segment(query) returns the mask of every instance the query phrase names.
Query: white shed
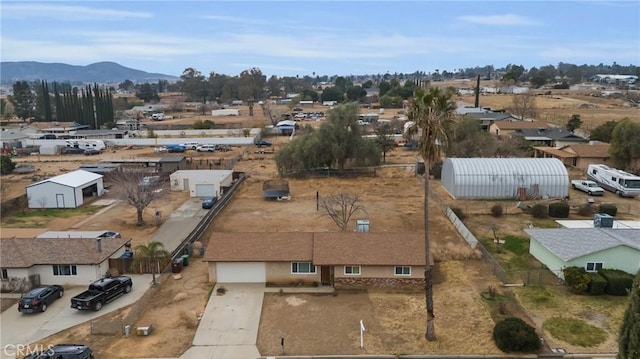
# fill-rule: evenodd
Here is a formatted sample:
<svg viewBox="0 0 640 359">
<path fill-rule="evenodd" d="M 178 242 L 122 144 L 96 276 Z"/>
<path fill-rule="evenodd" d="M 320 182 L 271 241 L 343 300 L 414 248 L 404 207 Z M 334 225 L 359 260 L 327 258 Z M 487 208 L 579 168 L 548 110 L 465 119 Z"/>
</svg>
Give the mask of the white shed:
<svg viewBox="0 0 640 359">
<path fill-rule="evenodd" d="M 178 170 L 170 175 L 171 191 L 189 191 L 191 197 L 201 197 L 210 196 L 219 197 L 222 193 L 224 187 L 230 187 L 233 181 L 233 171 L 229 170 Z"/>
<path fill-rule="evenodd" d="M 103 175 L 98 174 L 82 170 L 78 170 L 57 176 L 26 186 L 26 192 L 29 208 L 76 208 L 80 206 L 84 203 L 84 197 L 99 196 L 104 193 Z"/>
<path fill-rule="evenodd" d="M 441 183 L 453 198 L 517 199 L 526 193 L 527 198 L 562 198 L 568 196 L 569 178 L 567 170 L 560 160 L 553 158 L 447 158 L 443 165 Z"/>
</svg>

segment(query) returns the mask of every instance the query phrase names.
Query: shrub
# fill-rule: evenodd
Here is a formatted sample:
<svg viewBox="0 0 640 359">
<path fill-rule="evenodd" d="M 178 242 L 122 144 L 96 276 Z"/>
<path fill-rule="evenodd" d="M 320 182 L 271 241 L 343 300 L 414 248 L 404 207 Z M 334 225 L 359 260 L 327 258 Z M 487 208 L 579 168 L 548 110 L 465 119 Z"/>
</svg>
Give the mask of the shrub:
<svg viewBox="0 0 640 359">
<path fill-rule="evenodd" d="M 544 204 L 536 204 L 532 207 L 531 212 L 533 217 L 541 219 L 542 218 L 547 218 L 548 216 L 548 206 Z"/>
<path fill-rule="evenodd" d="M 586 204 L 579 207 L 578 212 L 579 215 L 582 216 L 588 217 L 593 216 L 593 209 L 590 205 Z"/>
<path fill-rule="evenodd" d="M 607 285 L 605 291 L 608 294 L 618 296 L 626 296 L 632 287 L 633 283 L 633 276 L 621 270 L 613 269 L 601 269 L 597 272 L 607 281 Z"/>
<path fill-rule="evenodd" d="M 607 280 L 603 277 L 597 273 L 588 273 L 590 280 L 588 288 L 588 293 L 592 295 L 601 295 L 605 294 L 607 284 Z"/>
<path fill-rule="evenodd" d="M 466 216 L 461 208 L 453 207 L 451 209 L 458 218 L 462 221 L 467 218 L 466 217 Z"/>
<path fill-rule="evenodd" d="M 610 203 L 612 204 L 602 204 L 599 206 L 599 210 L 598 213 L 608 214 L 609 215 L 613 217 L 615 217 L 617 213 L 617 208 L 616 204 Z"/>
<path fill-rule="evenodd" d="M 591 278 L 586 272 L 583 267 L 567 267 L 563 269 L 564 280 L 566 285 L 570 286 L 575 292 L 583 293 L 587 291 Z"/>
<path fill-rule="evenodd" d="M 540 340 L 534 328 L 529 325 L 519 318 L 511 317 L 498 322 L 495 326 L 493 332 L 493 338 L 498 348 L 505 352 L 531 352 L 539 349 L 541 344 Z"/>
<path fill-rule="evenodd" d="M 429 171 L 429 174 L 435 179 L 441 179 L 442 173 L 443 162 L 442 161 L 438 161 L 434 163 L 433 163 Z"/>
<path fill-rule="evenodd" d="M 491 215 L 494 217 L 501 217 L 503 213 L 503 209 L 502 205 L 498 204 L 496 204 L 491 207 Z"/>
<path fill-rule="evenodd" d="M 548 210 L 549 212 L 549 216 L 555 218 L 567 218 L 569 217 L 570 207 L 568 203 L 564 202 L 555 202 L 557 203 L 553 203 L 549 204 Z"/>
</svg>

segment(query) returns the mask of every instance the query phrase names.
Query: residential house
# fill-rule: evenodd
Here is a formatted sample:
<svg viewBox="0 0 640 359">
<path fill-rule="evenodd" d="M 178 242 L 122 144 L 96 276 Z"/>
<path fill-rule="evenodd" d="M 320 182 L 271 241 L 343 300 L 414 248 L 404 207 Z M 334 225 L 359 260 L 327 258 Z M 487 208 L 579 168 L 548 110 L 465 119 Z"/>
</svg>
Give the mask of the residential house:
<svg viewBox="0 0 640 359">
<path fill-rule="evenodd" d="M 100 130 L 78 130 L 71 134 L 70 133 L 70 138 L 75 139 L 122 139 L 126 137 L 127 131 L 125 130 L 116 130 L 108 129 L 106 130 L 102 129 Z"/>
<path fill-rule="evenodd" d="M 165 157 L 158 157 L 122 159 L 112 159 L 100 161 L 103 163 L 119 164 L 123 167 L 136 167 L 149 168 L 151 171 L 163 174 L 169 174 L 181 169 L 186 169 L 188 166 L 188 162 L 185 156 L 169 156 Z"/>
<path fill-rule="evenodd" d="M 589 272 L 594 272 L 601 268 L 618 269 L 634 275 L 640 270 L 640 229 L 606 228 L 530 228 L 523 230 L 531 237 L 529 252 L 539 261 L 560 278 L 563 278 L 562 268 L 577 266 L 584 268 Z"/>
<path fill-rule="evenodd" d="M 558 158 L 568 167 L 572 167 L 586 170 L 589 164 L 598 163 L 613 166 L 609 153 L 610 144 L 594 141 L 587 143 L 577 143 L 566 145 L 560 148 L 556 148 L 545 146 L 538 146 L 534 147 L 534 156 L 544 158 Z"/>
<path fill-rule="evenodd" d="M 221 196 L 224 190 L 232 185 L 233 179 L 233 171 L 229 170 L 179 170 L 170 174 L 170 187 L 172 191 L 189 191 L 191 197 L 201 197 L 210 196 L 217 197 Z"/>
<path fill-rule="evenodd" d="M 38 129 L 38 132 L 45 133 L 53 133 L 58 135 L 58 138 L 62 138 L 67 135 L 69 135 L 73 132 L 80 130 L 86 129 L 90 129 L 90 125 L 82 125 L 75 122 L 59 122 L 56 121 L 52 122 L 31 122 L 29 125 Z"/>
<path fill-rule="evenodd" d="M 541 128 L 548 129 L 552 127 L 547 123 L 542 121 L 497 121 L 492 123 L 489 127 L 489 133 L 498 137 L 503 136 L 509 135 L 517 131 L 527 129 L 539 129 Z"/>
<path fill-rule="evenodd" d="M 534 128 L 532 129 L 523 129 L 514 131 L 509 135 L 514 136 L 520 136 L 534 145 L 550 147 L 557 149 L 567 145 L 578 143 L 585 143 L 589 141 L 587 139 L 577 135 L 570 131 L 564 128 Z"/>
<path fill-rule="evenodd" d="M 509 113 L 493 112 L 489 111 L 490 112 L 471 112 L 464 115 L 464 118 L 469 118 L 477 120 L 480 124 L 482 129 L 485 131 L 489 131 L 489 128 L 492 123 L 502 121 L 520 121 Z"/>
<path fill-rule="evenodd" d="M 2 290 L 24 291 L 35 285 L 44 284 L 57 284 L 65 286 L 85 286 L 96 280 L 105 277 L 109 269 L 109 258 L 120 258 L 127 249 L 125 245 L 130 242 L 130 239 L 117 238 L 104 238 L 99 240 L 92 238 L 1 238 L 0 243 L 0 267 Z"/>
<path fill-rule="evenodd" d="M 409 232 L 382 232 L 378 233 L 338 232 L 311 233 L 295 232 L 257 232 L 255 233 L 213 233 L 203 259 L 209 263 L 209 281 L 222 283 L 235 282 L 264 282 L 276 284 L 312 284 L 331 285 L 339 288 L 343 287 L 396 286 L 419 287 L 424 285 L 424 234 Z"/>
</svg>

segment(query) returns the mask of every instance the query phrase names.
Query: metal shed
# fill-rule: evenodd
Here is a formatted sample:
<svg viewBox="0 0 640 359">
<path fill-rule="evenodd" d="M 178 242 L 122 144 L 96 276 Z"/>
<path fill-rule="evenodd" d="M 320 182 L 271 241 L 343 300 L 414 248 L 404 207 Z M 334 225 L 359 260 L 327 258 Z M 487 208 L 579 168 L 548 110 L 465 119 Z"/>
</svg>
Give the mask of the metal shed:
<svg viewBox="0 0 640 359">
<path fill-rule="evenodd" d="M 84 197 L 101 196 L 104 192 L 103 175 L 97 174 L 82 170 L 78 170 L 57 176 L 29 185 L 25 187 L 29 208 L 75 208 L 81 206 L 84 202 Z"/>
<path fill-rule="evenodd" d="M 444 160 L 441 183 L 453 198 L 519 199 L 534 198 L 560 198 L 568 196 L 569 180 L 568 172 L 560 160 L 553 158 L 451 158 Z"/>
</svg>

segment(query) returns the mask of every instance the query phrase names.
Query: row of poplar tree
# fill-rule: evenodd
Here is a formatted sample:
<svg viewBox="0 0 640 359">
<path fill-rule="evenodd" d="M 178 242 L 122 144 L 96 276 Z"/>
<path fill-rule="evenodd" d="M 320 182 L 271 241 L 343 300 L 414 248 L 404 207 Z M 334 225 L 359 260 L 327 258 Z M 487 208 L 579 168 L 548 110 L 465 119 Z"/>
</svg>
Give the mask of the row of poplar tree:
<svg viewBox="0 0 640 359">
<path fill-rule="evenodd" d="M 14 107 L 15 114 L 22 119 L 26 119 L 35 117 L 39 120 L 47 122 L 59 121 L 64 122 L 75 122 L 82 125 L 87 125 L 94 129 L 98 129 L 105 124 L 114 122 L 113 96 L 108 89 L 99 87 L 99 84 L 87 85 L 83 88 L 59 85 L 56 81 L 52 84 L 53 89 L 51 93 L 49 84 L 45 81 L 40 82 L 36 91 L 32 91 L 27 81 L 18 81 L 13 86 L 14 93 L 9 98 Z"/>
</svg>

